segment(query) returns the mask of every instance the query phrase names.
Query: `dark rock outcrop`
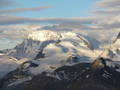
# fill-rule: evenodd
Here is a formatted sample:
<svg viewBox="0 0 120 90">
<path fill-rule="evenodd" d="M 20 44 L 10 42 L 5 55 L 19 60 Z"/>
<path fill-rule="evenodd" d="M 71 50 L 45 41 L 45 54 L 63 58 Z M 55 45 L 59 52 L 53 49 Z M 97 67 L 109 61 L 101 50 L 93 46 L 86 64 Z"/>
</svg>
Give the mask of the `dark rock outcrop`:
<svg viewBox="0 0 120 90">
<path fill-rule="evenodd" d="M 104 58 L 100 58 L 94 62 L 91 66 L 89 65 L 91 64 L 84 64 L 84 63 L 73 66 L 68 66 L 62 67 L 58 69 L 54 72 L 55 76 L 57 74 L 60 78 L 60 80 L 55 78 L 44 75 L 41 75 L 41 74 L 33 78 L 31 82 L 26 86 L 22 89 L 29 90 L 61 90 L 119 90 L 120 86 L 119 87 L 120 79 L 120 73 L 114 70 L 107 66 Z M 84 69 L 89 66 L 91 68 L 87 70 Z M 85 70 L 84 74 L 82 71 L 82 70 Z M 76 75 L 75 73 L 76 71 Z M 38 79 L 39 77 L 39 81 Z M 68 78 L 65 78 L 66 77 Z"/>
<path fill-rule="evenodd" d="M 33 76 L 32 80 L 23 82 L 19 84 L 8 87 L 12 89 L 11 90 L 119 90 L 120 88 L 120 84 L 119 86 L 120 80 L 120 73 L 116 71 L 115 72 L 115 67 L 114 69 L 106 65 L 106 60 L 108 60 L 103 58 L 99 58 L 92 63 L 80 63 L 73 66 L 64 66 L 57 69 L 52 73 L 50 73 L 44 72 L 36 76 Z M 10 90 L 9 88 L 3 87 L 4 82 L 2 79 L 0 83 L 2 83 L 1 86 L 2 87 L 1 90 Z M 17 89 L 18 88 L 20 89 Z"/>
<path fill-rule="evenodd" d="M 28 82 L 34 75 L 30 73 L 28 69 L 31 67 L 37 67 L 38 65 L 30 61 L 26 61 L 28 62 L 25 62 L 22 64 L 15 70 L 7 74 L 4 78 L 0 80 L 0 90 L 18 90 L 21 88 L 17 89 L 18 87 L 22 87 L 24 85 L 28 83 Z M 19 83 L 19 80 L 23 80 L 23 82 L 21 83 Z M 15 82 L 17 83 L 19 84 L 15 84 Z"/>
</svg>

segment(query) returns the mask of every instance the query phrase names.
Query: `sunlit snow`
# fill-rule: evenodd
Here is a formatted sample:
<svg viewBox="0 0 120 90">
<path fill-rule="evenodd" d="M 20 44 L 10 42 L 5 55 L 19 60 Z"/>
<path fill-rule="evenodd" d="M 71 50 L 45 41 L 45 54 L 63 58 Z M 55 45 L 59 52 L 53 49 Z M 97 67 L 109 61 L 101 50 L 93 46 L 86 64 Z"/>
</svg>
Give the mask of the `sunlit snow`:
<svg viewBox="0 0 120 90">
<path fill-rule="evenodd" d="M 80 30 L 82 31 L 75 30 L 70 32 L 68 31 L 49 31 L 44 30 L 42 31 L 36 31 L 32 33 L 29 34 L 24 41 L 15 48 L 5 52 L 5 51 L 2 53 L 0 53 L 0 78 L 4 77 L 7 73 L 13 70 L 14 70 L 22 64 L 23 62 L 31 60 L 33 62 L 39 65 L 38 67 L 33 67 L 29 68 L 29 70 L 32 74 L 36 75 L 40 73 L 45 71 L 47 72 L 51 72 L 55 70 L 57 68 L 66 65 L 73 65 L 77 63 L 71 63 L 66 61 L 69 56 L 73 55 L 77 57 L 79 59 L 78 62 L 92 62 L 100 55 L 106 58 L 109 58 L 113 60 L 114 61 L 119 61 L 120 55 L 120 43 L 119 38 L 114 44 L 113 42 L 116 37 L 118 33 L 118 30 L 110 31 L 94 30 L 88 31 L 90 30 Z M 45 52 L 45 58 L 40 58 L 36 60 L 34 60 L 38 52 L 40 52 L 41 50 L 44 54 Z M 54 67 L 55 69 L 52 68 Z"/>
</svg>

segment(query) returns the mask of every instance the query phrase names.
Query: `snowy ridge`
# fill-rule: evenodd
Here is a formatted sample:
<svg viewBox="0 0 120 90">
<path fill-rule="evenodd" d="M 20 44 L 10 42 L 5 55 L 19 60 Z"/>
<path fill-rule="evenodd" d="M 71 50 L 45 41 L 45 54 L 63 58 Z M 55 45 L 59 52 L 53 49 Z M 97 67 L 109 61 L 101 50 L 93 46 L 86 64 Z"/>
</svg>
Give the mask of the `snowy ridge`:
<svg viewBox="0 0 120 90">
<path fill-rule="evenodd" d="M 110 48 L 108 48 L 104 51 L 103 52 L 101 55 L 101 57 L 112 59 L 114 61 L 118 61 L 120 57 L 120 32 L 113 42 L 109 47 Z"/>
<path fill-rule="evenodd" d="M 29 67 L 29 65 L 27 70 L 34 75 L 37 75 L 43 72 L 52 72 L 56 69 L 58 68 L 66 65 L 69 66 L 76 64 L 80 62 L 93 62 L 96 58 L 98 56 L 102 53 L 102 54 L 101 56 L 107 58 L 111 59 L 114 61 L 119 61 L 120 55 L 120 47 L 119 40 L 120 39 L 116 38 L 116 42 L 112 44 L 111 48 L 107 49 L 106 50 L 106 46 L 108 48 L 111 44 L 104 42 L 102 42 L 97 38 L 90 37 L 86 35 L 82 34 L 78 32 L 64 32 L 46 31 L 42 30 L 44 31 L 39 31 L 31 33 L 22 43 L 18 45 L 13 49 L 8 52 L 11 52 L 6 55 L 3 53 L 4 56 L 1 55 L 0 58 L 1 61 L 0 68 L 5 67 L 10 69 L 6 70 L 8 69 L 5 70 L 6 73 L 3 75 L 1 75 L 1 78 L 7 74 L 7 72 L 14 70 L 22 64 L 23 62 L 30 61 L 39 65 L 36 67 Z M 42 54 L 38 54 L 39 52 L 44 53 L 45 56 L 42 58 L 38 57 L 35 61 L 35 57 L 40 55 Z M 4 60 L 9 61 L 10 63 L 6 63 L 4 66 Z M 14 67 L 12 67 L 12 69 L 9 68 L 11 63 Z M 0 73 L 5 71 L 1 69 Z M 114 63 L 109 63 L 111 64 L 115 63 L 113 62 Z M 18 61 L 18 62 L 15 61 L 19 60 Z M 101 52 L 105 52 L 103 53 Z M 7 60 L 6 58 L 7 56 Z"/>
<path fill-rule="evenodd" d="M 27 39 L 30 39 L 40 41 L 44 41 L 53 39 L 57 40 L 60 36 L 60 35 L 54 33 L 56 32 L 46 31 L 41 31 L 39 32 L 34 32 L 28 35 Z"/>
<path fill-rule="evenodd" d="M 50 43 L 55 43 L 58 39 L 59 41 L 60 35 L 54 34 L 55 33 L 48 31 L 50 32 L 42 31 L 37 31 L 39 32 L 35 32 L 31 34 L 29 34 L 27 38 L 19 45 L 14 48 L 17 49 L 17 52 L 23 52 L 21 53 L 26 52 L 24 53 L 29 52 L 29 53 L 35 51 L 40 50 L 46 46 Z"/>
<path fill-rule="evenodd" d="M 53 46 L 60 48 L 65 52 L 68 52 L 68 50 L 72 50 L 73 54 L 75 51 L 77 54 L 78 50 L 77 49 L 81 47 L 81 49 L 82 47 L 81 52 L 83 48 L 84 48 L 88 49 L 87 48 L 91 50 L 96 49 L 100 46 L 99 45 L 100 42 L 95 39 L 85 36 L 84 35 L 75 33 L 69 32 L 60 33 L 60 34 L 56 32 L 40 31 L 39 32 L 35 32 L 29 35 L 27 39 L 26 39 L 19 45 L 14 48 L 18 51 L 16 52 L 29 53 L 33 52 L 38 51 L 44 50 L 42 49 L 47 47 L 48 45 L 48 48 L 50 44 L 56 44 Z M 92 41 L 92 46 L 91 44 Z M 97 44 L 94 44 L 95 43 Z"/>
</svg>

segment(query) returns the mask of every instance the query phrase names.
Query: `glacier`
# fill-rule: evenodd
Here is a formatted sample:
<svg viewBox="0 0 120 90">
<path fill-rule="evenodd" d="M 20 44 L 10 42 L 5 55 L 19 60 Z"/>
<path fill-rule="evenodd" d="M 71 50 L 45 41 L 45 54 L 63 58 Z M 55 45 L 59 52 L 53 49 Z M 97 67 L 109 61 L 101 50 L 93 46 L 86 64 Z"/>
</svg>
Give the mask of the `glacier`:
<svg viewBox="0 0 120 90">
<path fill-rule="evenodd" d="M 77 64 L 83 62 L 91 63 L 99 57 L 103 57 L 106 58 L 106 65 L 112 67 L 119 66 L 120 50 L 120 44 L 119 33 L 117 37 L 118 30 L 117 32 L 113 34 L 114 30 L 113 32 L 104 31 L 106 34 L 105 36 L 102 31 L 98 31 L 100 35 L 96 36 L 96 31 L 92 30 L 94 31 L 91 30 L 91 32 L 87 31 L 61 31 L 52 31 L 44 30 L 40 31 L 35 31 L 31 33 L 24 39 L 22 43 L 18 44 L 15 48 L 1 51 L 0 56 L 0 62 L 1 60 L 0 67 L 0 78 L 2 78 L 4 77 L 10 72 L 17 69 L 18 71 L 21 70 L 26 73 L 27 73 L 27 77 L 18 78 L 17 80 L 9 84 L 9 85 L 13 85 L 16 83 L 29 80 L 34 76 L 41 74 L 39 73 L 47 72 L 47 75 L 50 76 L 60 79 L 61 78 L 56 75 L 55 77 L 52 73 L 53 72 L 58 68 L 64 66 L 72 66 Z M 119 67 L 116 71 L 120 71 Z M 108 60 L 111 59 L 112 59 L 112 61 Z M 105 37 L 106 36 L 106 38 L 102 38 Z M 94 36 L 92 35 L 95 34 Z M 22 81 L 19 80 L 21 79 Z"/>
</svg>

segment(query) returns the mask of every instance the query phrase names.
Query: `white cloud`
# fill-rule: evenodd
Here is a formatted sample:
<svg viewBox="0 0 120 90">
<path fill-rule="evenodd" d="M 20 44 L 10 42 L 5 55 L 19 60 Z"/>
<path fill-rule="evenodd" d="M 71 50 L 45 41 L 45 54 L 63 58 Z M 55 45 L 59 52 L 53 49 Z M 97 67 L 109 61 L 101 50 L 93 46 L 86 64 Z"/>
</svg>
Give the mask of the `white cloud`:
<svg viewBox="0 0 120 90">
<path fill-rule="evenodd" d="M 65 22 L 60 24 L 54 28 L 52 29 L 60 29 L 58 30 L 71 29 L 71 30 L 74 29 L 83 29 L 81 30 L 86 29 L 91 29 L 89 26 L 83 25 L 77 22 Z"/>
<path fill-rule="evenodd" d="M 3 8 L 7 6 L 18 5 L 18 3 L 14 1 L 9 1 L 5 0 L 7 1 L 3 0 L 0 0 L 0 8 Z"/>
<path fill-rule="evenodd" d="M 39 28 L 41 28 L 41 26 L 36 23 L 33 23 L 29 25 L 28 24 L 28 28 L 32 29 L 30 30 L 35 30 Z"/>
<path fill-rule="evenodd" d="M 56 31 L 56 30 L 60 31 L 64 31 L 65 29 L 69 30 L 67 29 L 71 30 L 76 29 L 82 30 L 87 29 L 91 29 L 91 28 L 85 25 L 79 24 L 81 23 L 71 22 L 68 22 L 64 23 L 57 25 L 52 24 L 54 25 L 46 25 L 42 26 L 35 23 L 29 25 L 25 25 L 21 26 L 20 25 L 12 26 L 6 26 L 8 27 L 4 26 L 0 26 L 0 30 L 1 34 L 0 32 L 0 38 L 5 38 L 20 39 L 25 39 L 29 33 L 40 30 L 49 30 Z"/>
<path fill-rule="evenodd" d="M 93 6 L 95 10 L 90 11 L 86 11 L 89 13 L 97 15 L 95 16 L 100 16 L 100 14 L 103 18 L 100 20 L 94 22 L 94 24 L 97 24 L 97 26 L 105 29 L 111 29 L 116 28 L 116 29 L 120 28 L 120 18 L 119 20 L 120 16 L 119 12 L 120 14 L 120 8 L 119 10 L 120 6 L 120 0 L 103 0 L 101 1 L 95 2 L 95 5 Z"/>
<path fill-rule="evenodd" d="M 92 6 L 94 10 L 95 9 L 96 10 L 88 11 L 86 12 L 91 13 L 98 15 L 100 14 L 103 15 L 119 15 L 120 11 L 120 0 L 103 0 L 101 1 L 96 2 L 95 1 L 94 6 Z"/>
<path fill-rule="evenodd" d="M 0 26 L 0 37 L 3 37 L 17 39 L 22 39 L 26 37 L 27 34 L 35 30 L 47 29 L 48 30 L 55 30 L 74 29 L 90 29 L 92 28 L 85 25 L 80 25 L 83 24 L 93 24 L 97 25 L 96 28 L 104 29 L 113 29 L 120 28 L 120 14 L 119 16 L 120 11 L 118 7 L 120 7 L 119 2 L 120 4 L 120 1 L 118 0 L 102 0 L 104 1 L 99 1 L 95 3 L 94 8 L 96 8 L 99 10 L 93 10 L 88 12 L 96 14 L 99 16 L 89 17 L 83 17 L 65 18 L 33 18 L 21 17 L 15 16 L 1 15 L 0 17 L 0 25 L 5 25 L 22 24 L 26 23 L 30 24 L 31 25 L 25 26 Z M 0 10 L 0 12 L 1 14 L 8 13 L 14 13 L 19 12 L 32 11 L 44 9 L 53 7 L 55 6 L 47 6 L 43 7 L 32 8 L 18 9 L 4 10 Z M 53 26 L 41 26 L 35 23 L 40 23 L 53 24 Z M 7 5 L 12 5 L 16 2 L 10 2 L 12 3 Z M 104 10 L 100 9 L 103 8 L 104 8 Z M 70 23 L 70 22 L 74 22 L 75 23 Z M 55 24 L 59 24 L 58 26 Z M 32 24 L 29 23 L 34 23 Z M 4 4 L 3 6 L 5 6 Z M 66 22 L 68 23 L 65 23 Z"/>
<path fill-rule="evenodd" d="M 69 18 L 28 18 L 24 17 L 10 16 L 4 16 L 6 15 L 2 16 L 4 15 L 0 16 L 0 25 L 9 25 L 16 24 L 31 23 L 45 23 L 49 24 L 47 23 L 52 24 L 59 24 L 65 22 L 77 22 L 83 24 L 90 24 L 95 21 L 101 20 L 103 17 L 83 17 Z"/>
<path fill-rule="evenodd" d="M 99 20 L 101 21 L 95 22 L 97 25 L 103 27 L 101 28 L 110 29 L 117 28 L 115 29 L 119 28 L 120 30 L 120 15 L 116 15 L 118 16 L 113 16 L 106 18 Z"/>
<path fill-rule="evenodd" d="M 42 27 L 41 26 L 33 27 L 31 29 L 31 24 L 30 26 L 26 25 L 21 26 L 19 25 L 15 26 L 6 26 L 8 27 L 4 26 L 0 26 L 0 33 L 1 31 L 0 36 L 2 38 L 7 38 L 18 39 L 22 39 L 26 38 L 27 35 L 31 32 L 37 29 L 38 28 Z"/>
<path fill-rule="evenodd" d="M 120 9 L 118 8 L 111 8 L 113 9 L 101 10 L 97 10 L 87 11 L 87 12 L 95 14 L 108 15 L 119 15 L 120 11 Z"/>
<path fill-rule="evenodd" d="M 55 4 L 54 6 L 50 6 L 38 7 L 28 8 L 24 8 L 12 9 L 4 10 L 0 10 L 0 14 L 11 13 L 23 12 L 30 11 L 35 11 L 49 8 L 55 7 Z"/>
<path fill-rule="evenodd" d="M 120 7 L 120 0 L 104 0 L 100 1 L 94 3 L 96 4 L 92 7 L 97 8 L 111 8 L 118 7 L 116 8 Z"/>
</svg>

